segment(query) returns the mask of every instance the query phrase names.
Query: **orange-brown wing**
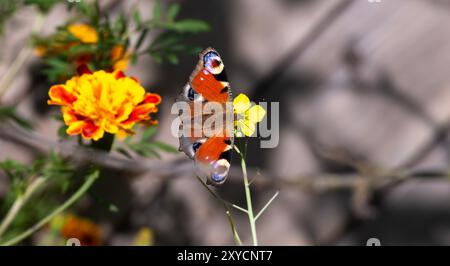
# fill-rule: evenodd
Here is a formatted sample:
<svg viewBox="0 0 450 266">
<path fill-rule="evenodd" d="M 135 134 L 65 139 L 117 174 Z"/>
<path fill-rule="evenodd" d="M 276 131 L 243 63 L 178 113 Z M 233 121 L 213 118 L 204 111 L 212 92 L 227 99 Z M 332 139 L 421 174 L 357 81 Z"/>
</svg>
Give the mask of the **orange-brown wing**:
<svg viewBox="0 0 450 266">
<path fill-rule="evenodd" d="M 199 174 L 207 178 L 207 184 L 214 185 L 220 185 L 224 183 L 229 173 L 231 159 L 232 145 L 230 138 L 224 137 L 219 137 L 213 136 L 207 140 L 200 146 L 195 155 L 196 165 L 199 171 Z"/>
<path fill-rule="evenodd" d="M 188 133 L 180 137 L 180 151 L 184 151 L 189 157 L 195 160 L 197 168 L 202 176 L 206 176 L 209 184 L 218 185 L 222 184 L 225 180 L 229 171 L 233 141 L 232 134 L 225 130 L 226 126 L 225 123 L 218 125 L 222 128 L 213 129 L 221 133 L 210 137 L 204 133 L 193 136 L 194 131 L 194 118 L 198 116 L 203 116 L 199 121 L 203 122 L 212 114 L 199 114 L 191 109 L 190 116 L 182 120 L 182 126 Z M 184 87 L 182 91 L 177 98 L 177 102 L 189 103 L 191 107 L 196 103 L 210 103 L 214 102 L 219 103 L 223 106 L 230 101 L 232 97 L 223 62 L 217 51 L 211 48 L 207 48 L 203 52 L 199 54 L 199 62 L 190 77 L 189 81 Z M 226 114 L 219 113 L 218 116 Z"/>
</svg>

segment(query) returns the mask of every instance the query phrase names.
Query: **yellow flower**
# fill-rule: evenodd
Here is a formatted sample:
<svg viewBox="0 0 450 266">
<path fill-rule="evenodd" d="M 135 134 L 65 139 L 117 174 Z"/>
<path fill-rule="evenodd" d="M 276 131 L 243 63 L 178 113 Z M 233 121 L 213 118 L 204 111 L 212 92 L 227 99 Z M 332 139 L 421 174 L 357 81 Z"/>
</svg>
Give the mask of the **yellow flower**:
<svg viewBox="0 0 450 266">
<path fill-rule="evenodd" d="M 80 242 L 82 246 L 94 246 L 101 245 L 102 241 L 100 229 L 96 224 L 91 221 L 87 219 L 81 218 L 71 214 L 70 214 L 65 217 L 60 233 L 65 239 L 76 238 L 81 241 Z"/>
<path fill-rule="evenodd" d="M 98 34 L 96 30 L 90 26 L 86 24 L 82 23 L 78 23 L 76 24 L 72 24 L 67 27 L 68 31 L 75 37 L 84 43 L 97 43 L 98 41 Z"/>
<path fill-rule="evenodd" d="M 150 229 L 146 227 L 144 227 L 140 229 L 135 237 L 133 242 L 133 246 L 149 246 L 153 245 L 153 231 Z"/>
<path fill-rule="evenodd" d="M 115 45 L 112 50 L 111 53 L 111 59 L 113 63 L 113 69 L 116 70 L 124 71 L 127 68 L 129 59 L 129 54 L 125 51 L 124 50 L 124 46 L 122 45 Z"/>
<path fill-rule="evenodd" d="M 234 111 L 237 116 L 235 123 L 236 130 L 235 133 L 236 137 L 243 137 L 243 135 L 250 137 L 255 133 L 256 129 L 256 124 L 262 121 L 264 117 L 266 112 L 262 106 L 258 105 L 253 105 L 252 107 L 249 98 L 244 94 L 239 94 L 233 101 Z"/>
<path fill-rule="evenodd" d="M 66 132 L 70 135 L 76 135 L 81 134 L 84 139 L 91 139 L 96 141 L 103 137 L 105 132 L 122 136 L 133 133 L 132 128 L 137 122 L 149 121 L 156 124 L 156 121 L 151 120 L 150 113 L 158 112 L 157 106 L 160 102 L 161 98 L 158 94 L 146 93 L 145 89 L 140 85 L 137 79 L 131 77 L 127 77 L 120 71 L 116 71 L 109 73 L 101 70 L 93 73 L 86 68 L 83 75 L 73 77 L 64 84 L 55 85 L 50 88 L 48 104 L 62 106 L 63 120 L 68 127 Z"/>
</svg>

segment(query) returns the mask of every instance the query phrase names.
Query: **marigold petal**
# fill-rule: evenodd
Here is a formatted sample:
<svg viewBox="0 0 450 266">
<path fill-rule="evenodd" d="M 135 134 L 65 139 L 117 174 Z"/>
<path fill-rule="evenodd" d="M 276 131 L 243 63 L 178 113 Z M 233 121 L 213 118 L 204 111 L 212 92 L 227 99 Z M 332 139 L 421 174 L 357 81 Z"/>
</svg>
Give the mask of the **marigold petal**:
<svg viewBox="0 0 450 266">
<path fill-rule="evenodd" d="M 67 134 L 70 135 L 76 135 L 81 133 L 85 124 L 85 122 L 83 121 L 77 121 L 70 123 L 66 131 Z"/>
<path fill-rule="evenodd" d="M 50 101 L 49 99 L 48 104 L 59 105 L 69 105 L 73 103 L 73 102 L 77 100 L 77 97 L 73 94 L 68 91 L 64 85 L 55 85 L 50 88 L 49 93 Z"/>
<path fill-rule="evenodd" d="M 112 61 L 116 61 L 122 58 L 124 54 L 124 46 L 122 45 L 115 45 L 111 51 L 111 59 Z"/>
<path fill-rule="evenodd" d="M 89 121 L 85 121 L 85 122 L 82 129 L 82 137 L 86 139 L 92 139 L 96 141 L 103 137 L 104 133 L 104 130 L 100 127 L 93 123 L 92 121 L 88 120 Z"/>
<path fill-rule="evenodd" d="M 244 113 L 246 111 L 250 108 L 250 101 L 248 97 L 244 94 L 239 94 L 238 96 L 234 98 L 233 103 L 235 113 L 240 114 Z"/>
<path fill-rule="evenodd" d="M 118 79 L 126 77 L 126 76 L 122 70 L 124 69 L 118 69 L 115 67 L 113 68 L 118 71 L 113 72 L 115 73 L 115 78 Z"/>
<path fill-rule="evenodd" d="M 68 31 L 75 37 L 84 43 L 97 43 L 98 41 L 98 35 L 96 30 L 90 26 L 86 24 L 82 23 L 78 23 L 76 24 L 72 24 L 67 27 Z"/>
<path fill-rule="evenodd" d="M 69 124 L 80 120 L 77 116 L 75 112 L 70 108 L 65 106 L 61 108 L 61 110 L 63 114 L 63 119 L 66 125 L 70 125 Z"/>
<path fill-rule="evenodd" d="M 146 93 L 144 97 L 144 99 L 143 103 L 147 104 L 148 103 L 152 103 L 156 105 L 158 105 L 161 101 L 161 96 L 157 94 L 153 93 Z"/>
<path fill-rule="evenodd" d="M 62 218 L 62 223 L 60 231 L 60 234 L 64 237 L 68 239 L 72 238 L 76 238 L 80 241 L 82 246 L 91 246 L 100 245 L 102 241 L 100 228 L 95 224 L 89 220 L 82 218 L 70 214 Z"/>
<path fill-rule="evenodd" d="M 128 65 L 128 61 L 130 61 L 126 58 L 122 58 L 124 59 L 121 59 L 115 62 L 113 67 L 115 71 L 116 70 L 119 70 L 123 71 L 127 69 Z"/>
<path fill-rule="evenodd" d="M 119 130 L 119 127 L 115 124 L 107 120 L 104 120 L 102 123 L 102 128 L 107 132 L 112 134 L 116 134 Z"/>
<path fill-rule="evenodd" d="M 149 119 L 149 113 L 153 113 L 158 111 L 154 104 L 150 103 L 147 104 L 143 104 L 138 106 L 134 108 L 127 120 L 121 123 L 127 125 L 128 124 L 142 120 L 146 120 Z"/>
<path fill-rule="evenodd" d="M 117 112 L 115 116 L 115 120 L 120 123 L 121 122 L 122 122 L 129 118 L 129 117 L 133 110 L 134 109 L 132 104 L 128 102 L 128 103 L 123 104 L 122 106 Z"/>
<path fill-rule="evenodd" d="M 129 135 L 133 133 L 131 129 L 136 122 L 141 122 L 145 121 L 153 123 L 157 123 L 157 121 L 151 120 L 150 114 L 158 111 L 157 105 L 161 102 L 161 98 L 158 94 L 150 93 L 146 93 L 145 89 L 134 79 L 126 76 L 120 71 L 108 72 L 99 70 L 93 73 L 88 72 L 80 76 L 74 77 L 64 84 L 56 85 L 50 89 L 49 93 L 50 97 L 49 104 L 63 105 L 62 112 L 65 123 L 69 126 L 68 133 L 72 135 L 81 134 L 83 138 L 88 139 L 97 140 L 103 137 L 106 132 L 113 134 Z"/>
</svg>

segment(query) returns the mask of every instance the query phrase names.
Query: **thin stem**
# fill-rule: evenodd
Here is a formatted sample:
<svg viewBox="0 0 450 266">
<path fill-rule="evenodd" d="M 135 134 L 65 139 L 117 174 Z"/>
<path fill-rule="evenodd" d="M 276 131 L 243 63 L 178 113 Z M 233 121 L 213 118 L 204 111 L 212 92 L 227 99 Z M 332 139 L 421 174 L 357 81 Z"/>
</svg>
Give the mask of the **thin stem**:
<svg viewBox="0 0 450 266">
<path fill-rule="evenodd" d="M 219 199 L 222 201 L 229 206 L 230 206 L 245 213 L 247 213 L 247 210 L 245 208 L 241 207 L 238 205 L 232 203 L 228 201 L 221 198 Z"/>
<path fill-rule="evenodd" d="M 0 102 L 3 95 L 7 91 L 13 80 L 15 76 L 26 62 L 30 55 L 32 50 L 29 46 L 28 42 L 21 50 L 4 75 L 0 78 Z M 43 19 L 44 17 L 42 13 L 38 13 L 34 24 L 35 26 L 31 34 L 40 31 L 43 24 Z"/>
<path fill-rule="evenodd" d="M 11 207 L 6 215 L 0 225 L 0 239 L 2 238 L 1 237 L 8 228 L 14 219 L 26 203 L 35 192 L 45 183 L 46 179 L 46 178 L 41 177 L 37 177 L 29 184 L 24 194 L 18 196 Z"/>
<path fill-rule="evenodd" d="M 236 228 L 232 217 L 230 208 L 228 207 L 228 203 L 225 201 L 218 195 L 212 190 L 208 187 L 208 186 L 200 177 L 196 176 L 199 181 L 207 190 L 212 196 L 222 203 L 223 207 L 224 207 L 227 218 L 230 225 L 234 240 L 237 245 L 242 246 L 242 242 L 240 238 Z"/>
<path fill-rule="evenodd" d="M 240 154 L 241 158 L 241 166 L 243 174 L 244 186 L 246 198 L 247 208 L 247 213 L 248 215 L 251 232 L 253 244 L 254 246 L 258 246 L 258 243 L 256 230 L 256 226 L 255 222 L 256 220 L 253 213 L 252 201 L 251 196 L 250 187 L 248 179 L 246 165 L 245 160 L 242 154 L 239 149 L 235 146 L 235 150 Z"/>
<path fill-rule="evenodd" d="M 249 212 L 245 209 L 235 204 L 230 203 L 226 201 L 225 202 L 227 203 L 232 207 L 236 209 L 245 213 L 247 213 Z"/>
<path fill-rule="evenodd" d="M 99 176 L 99 171 L 97 170 L 88 176 L 86 180 L 80 188 L 66 201 L 51 213 L 44 218 L 36 224 L 19 235 L 10 240 L 0 244 L 2 246 L 9 246 L 14 245 L 18 243 L 31 235 L 49 222 L 57 215 L 64 211 L 74 203 L 85 194 L 88 189 L 92 186 L 95 181 Z"/>
<path fill-rule="evenodd" d="M 265 205 L 256 216 L 255 219 L 255 221 L 260 217 L 267 208 L 272 202 L 279 194 L 279 191 L 277 191 L 272 197 Z"/>
</svg>

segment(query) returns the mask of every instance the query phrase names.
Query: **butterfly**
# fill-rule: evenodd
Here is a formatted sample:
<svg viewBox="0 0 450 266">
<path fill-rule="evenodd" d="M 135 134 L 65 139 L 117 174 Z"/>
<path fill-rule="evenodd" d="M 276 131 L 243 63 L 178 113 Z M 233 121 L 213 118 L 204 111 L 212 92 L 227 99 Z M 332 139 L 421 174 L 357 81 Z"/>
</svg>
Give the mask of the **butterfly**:
<svg viewBox="0 0 450 266">
<path fill-rule="evenodd" d="M 196 173 L 201 177 L 206 177 L 206 184 L 217 186 L 223 184 L 227 178 L 230 167 L 233 144 L 233 121 L 232 94 L 225 70 L 224 64 L 222 58 L 216 50 L 212 48 L 208 48 L 199 54 L 199 60 L 188 81 L 176 99 L 179 110 L 178 114 L 181 121 L 179 139 L 180 145 L 179 150 L 184 152 L 188 157 L 194 160 Z M 206 130 L 206 124 L 212 120 L 211 127 Z"/>
</svg>

